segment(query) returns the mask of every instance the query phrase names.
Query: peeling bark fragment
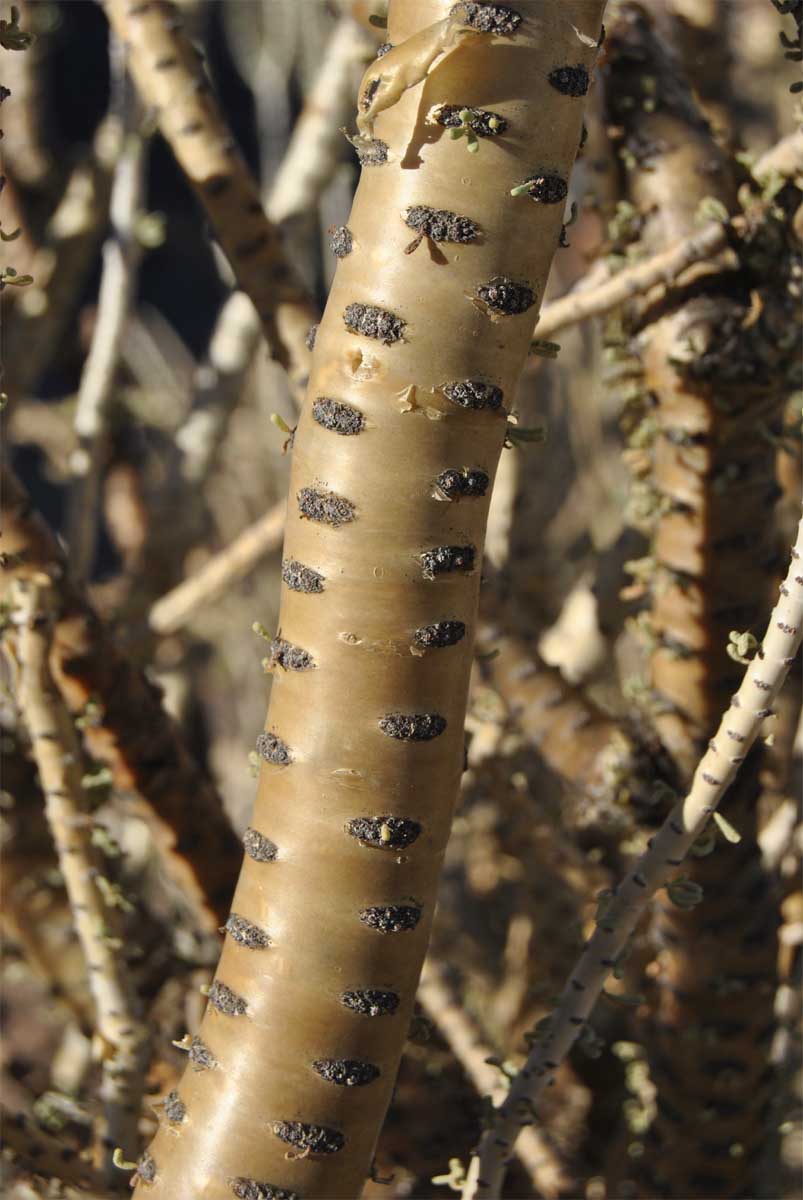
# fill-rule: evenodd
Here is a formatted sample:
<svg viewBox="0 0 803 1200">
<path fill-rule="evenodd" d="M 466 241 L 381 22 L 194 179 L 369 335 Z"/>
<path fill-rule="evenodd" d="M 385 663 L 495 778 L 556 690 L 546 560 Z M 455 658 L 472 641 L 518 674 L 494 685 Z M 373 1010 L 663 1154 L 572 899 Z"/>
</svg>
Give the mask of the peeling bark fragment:
<svg viewBox="0 0 803 1200">
<path fill-rule="evenodd" d="M 380 1074 L 379 1068 L 370 1062 L 350 1059 L 323 1059 L 314 1061 L 312 1065 L 317 1074 L 329 1082 L 345 1087 L 364 1086 L 374 1081 Z"/>
<path fill-rule="evenodd" d="M 186 1116 L 186 1107 L 177 1090 L 172 1090 L 165 1098 L 163 1107 L 168 1121 L 172 1124 L 179 1124 L 183 1122 Z"/>
<path fill-rule="evenodd" d="M 274 765 L 287 766 L 292 760 L 292 755 L 288 747 L 280 738 L 268 731 L 263 731 L 256 740 L 256 751 L 263 760 Z"/>
<path fill-rule="evenodd" d="M 436 209 L 423 205 L 409 207 L 405 215 L 405 223 L 412 229 L 436 242 L 470 243 L 476 241 L 480 232 L 479 226 L 469 218 L 449 211 Z"/>
<path fill-rule="evenodd" d="M 209 988 L 208 999 L 215 1009 L 223 1014 L 232 1016 L 243 1015 L 247 1014 L 247 1002 L 230 988 L 216 979 Z"/>
<path fill-rule="evenodd" d="M 440 648 L 452 646 L 460 642 L 465 635 L 466 627 L 462 621 L 454 620 L 446 620 L 417 629 L 414 636 L 415 645 L 424 648 Z"/>
<path fill-rule="evenodd" d="M 313 419 L 324 428 L 333 432 L 346 436 L 356 435 L 364 429 L 364 417 L 361 411 L 348 404 L 324 397 L 319 397 L 313 402 L 312 411 Z"/>
<path fill-rule="evenodd" d="M 317 334 L 319 327 L 319 323 L 313 323 L 310 327 L 305 338 L 305 344 L 308 350 L 312 351 L 314 350 Z"/>
<path fill-rule="evenodd" d="M 136 1174 L 139 1180 L 145 1183 L 153 1183 L 156 1177 L 156 1162 L 146 1150 L 138 1161 Z"/>
<path fill-rule="evenodd" d="M 502 135 L 508 129 L 508 121 L 502 115 L 492 111 L 467 106 L 443 104 L 437 107 L 430 118 L 440 125 L 446 128 L 454 128 L 462 126 L 465 122 L 474 134 L 478 137 L 492 137 Z M 467 118 L 461 114 L 468 114 Z"/>
<path fill-rule="evenodd" d="M 293 591 L 310 594 L 323 592 L 325 579 L 321 574 L 299 562 L 295 560 L 284 560 L 282 564 L 282 578 L 285 584 Z"/>
<path fill-rule="evenodd" d="M 556 68 L 548 74 L 547 79 L 551 86 L 564 95 L 575 97 L 580 97 L 587 94 L 590 84 L 590 79 L 588 71 L 581 63 L 575 66 L 568 65 Z"/>
<path fill-rule="evenodd" d="M 475 547 L 469 546 L 444 546 L 436 547 L 423 553 L 420 558 L 424 579 L 434 580 L 438 575 L 459 571 L 471 572 L 475 565 Z"/>
<path fill-rule="evenodd" d="M 285 670 L 302 671 L 313 669 L 315 664 L 309 652 L 281 638 L 277 637 L 270 642 L 268 657 L 268 663 L 271 668 L 277 666 Z"/>
<path fill-rule="evenodd" d="M 342 132 L 353 147 L 356 153 L 361 166 L 374 166 L 383 165 L 388 162 L 389 146 L 385 141 L 377 138 L 370 138 L 359 134 L 355 135 L 350 134 L 343 128 Z"/>
<path fill-rule="evenodd" d="M 495 385 L 478 380 L 452 381 L 441 388 L 443 394 L 452 402 L 462 407 L 475 410 L 480 410 L 484 409 L 497 410 L 501 407 L 503 399 L 503 391 Z"/>
<path fill-rule="evenodd" d="M 204 1042 L 199 1037 L 194 1036 L 191 1041 L 188 1057 L 189 1061 L 192 1065 L 194 1070 L 199 1071 L 215 1068 L 218 1064 L 214 1056 Z"/>
<path fill-rule="evenodd" d="M 353 818 L 346 825 L 347 832 L 353 837 L 371 846 L 393 850 L 403 849 L 414 842 L 421 833 L 422 826 L 414 820 L 387 815 L 381 816 Z"/>
<path fill-rule="evenodd" d="M 347 256 L 352 252 L 353 246 L 353 236 L 351 230 L 346 226 L 337 226 L 330 229 L 330 247 L 332 252 L 337 258 L 341 259 Z"/>
<path fill-rule="evenodd" d="M 340 998 L 340 1002 L 346 1007 L 358 1014 L 370 1017 L 375 1017 L 383 1015 L 393 1015 L 397 1010 L 399 1003 L 399 997 L 396 992 L 372 989 L 345 991 Z"/>
<path fill-rule="evenodd" d="M 241 1200 L 301 1200 L 298 1194 L 275 1186 L 269 1183 L 241 1177 L 228 1180 L 229 1186 L 234 1196 Z"/>
<path fill-rule="evenodd" d="M 365 90 L 360 98 L 359 105 L 363 112 L 367 112 L 370 107 L 372 102 L 381 83 L 381 79 L 377 77 L 370 80 L 366 86 Z"/>
<path fill-rule="evenodd" d="M 337 528 L 355 519 L 355 507 L 349 500 L 334 493 L 322 491 L 315 488 L 307 487 L 301 489 L 297 495 L 298 506 L 302 517 Z"/>
<path fill-rule="evenodd" d="M 559 176 L 551 174 L 537 174 L 527 179 L 527 194 L 538 203 L 552 204 L 564 202 L 568 194 L 568 183 Z"/>
<path fill-rule="evenodd" d="M 463 16 L 467 24 L 477 32 L 501 35 L 509 35 L 515 32 L 521 23 L 522 19 L 521 15 L 511 8 L 503 5 L 477 2 L 473 0 L 463 0 L 450 11 Z"/>
<path fill-rule="evenodd" d="M 517 282 L 505 276 L 495 276 L 490 279 L 488 283 L 477 288 L 477 297 L 495 313 L 503 315 L 518 315 L 527 311 L 535 302 L 535 293 L 528 285 Z"/>
<path fill-rule="evenodd" d="M 405 322 L 400 318 L 392 313 L 374 306 L 357 303 L 352 303 L 347 306 L 343 315 L 344 322 L 348 331 L 381 341 L 384 345 L 391 345 L 402 339 Z"/>
<path fill-rule="evenodd" d="M 388 736 L 398 740 L 413 741 L 429 741 L 441 735 L 444 731 L 447 725 L 446 719 L 437 713 L 412 714 L 392 713 L 382 718 L 379 723 L 381 729 Z"/>
<path fill-rule="evenodd" d="M 274 1121 L 271 1126 L 273 1133 L 282 1141 L 304 1151 L 315 1154 L 333 1154 L 339 1152 L 345 1144 L 345 1137 L 341 1132 L 326 1126 L 296 1122 Z"/>
<path fill-rule="evenodd" d="M 238 944 L 250 949 L 263 949 L 269 947 L 271 943 L 271 939 L 266 931 L 238 914 L 232 913 L 229 917 L 224 928 Z"/>
<path fill-rule="evenodd" d="M 360 921 L 367 926 L 382 933 L 393 933 L 410 931 L 416 928 L 422 914 L 421 906 L 414 905 L 391 905 L 389 906 L 373 906 L 363 909 L 360 913 Z"/>
<path fill-rule="evenodd" d="M 480 497 L 486 494 L 490 482 L 488 474 L 480 469 L 459 468 L 450 468 L 440 474 L 436 479 L 436 483 L 441 492 L 449 499 L 457 499 L 463 497 Z"/>
<path fill-rule="evenodd" d="M 254 861 L 263 862 L 274 861 L 278 854 L 278 848 L 276 844 L 252 827 L 248 827 L 243 836 L 243 843 L 245 851 Z"/>
</svg>

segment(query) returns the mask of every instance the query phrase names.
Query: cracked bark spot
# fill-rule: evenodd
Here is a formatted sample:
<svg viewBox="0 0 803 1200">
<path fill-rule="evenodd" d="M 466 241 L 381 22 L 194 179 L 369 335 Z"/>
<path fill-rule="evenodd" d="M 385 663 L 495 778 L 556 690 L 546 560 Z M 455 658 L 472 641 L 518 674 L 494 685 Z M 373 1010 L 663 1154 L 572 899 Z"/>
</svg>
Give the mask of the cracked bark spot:
<svg viewBox="0 0 803 1200">
<path fill-rule="evenodd" d="M 486 494 L 490 481 L 487 473 L 479 469 L 461 468 L 449 468 L 437 477 L 436 484 L 443 495 L 449 500 L 467 497 L 481 497 Z"/>
<path fill-rule="evenodd" d="M 334 493 L 325 491 L 312 487 L 304 487 L 297 493 L 297 501 L 300 514 L 310 520 L 337 528 L 354 520 L 356 513 L 355 507 L 349 500 Z"/>
<path fill-rule="evenodd" d="M 494 313 L 502 316 L 519 315 L 527 311 L 535 302 L 535 293 L 531 287 L 505 276 L 494 276 L 487 283 L 477 288 L 476 296 Z"/>
<path fill-rule="evenodd" d="M 271 943 L 270 937 L 265 930 L 240 915 L 232 913 L 227 920 L 224 928 L 238 944 L 246 948 L 255 950 L 267 948 Z"/>
<path fill-rule="evenodd" d="M 243 1177 L 236 1177 L 229 1180 L 228 1183 L 233 1195 L 239 1200 L 301 1200 L 298 1194 L 269 1183 Z"/>
<path fill-rule="evenodd" d="M 191 1040 L 189 1052 L 188 1056 L 194 1070 L 199 1071 L 217 1068 L 217 1061 L 212 1053 L 203 1041 L 195 1035 Z"/>
<path fill-rule="evenodd" d="M 186 1116 L 186 1107 L 177 1090 L 171 1090 L 165 1098 L 163 1105 L 167 1120 L 172 1124 L 179 1124 L 183 1122 Z"/>
<path fill-rule="evenodd" d="M 562 177 L 552 174 L 542 173 L 535 174 L 527 179 L 527 194 L 536 203 L 553 204 L 560 203 L 566 200 L 568 193 L 568 184 Z"/>
<path fill-rule="evenodd" d="M 412 229 L 417 231 L 419 235 L 440 243 L 470 243 L 476 241 L 480 233 L 480 227 L 469 218 L 447 210 L 436 209 L 423 205 L 409 207 L 405 215 L 405 223 Z"/>
<path fill-rule="evenodd" d="M 224 1015 L 235 1016 L 247 1014 L 247 1002 L 230 988 L 216 979 L 209 988 L 208 997 L 209 1002 L 216 1010 Z"/>
<path fill-rule="evenodd" d="M 422 572 L 425 579 L 433 580 L 439 575 L 451 573 L 455 571 L 471 572 L 474 568 L 476 550 L 471 544 L 467 546 L 440 546 L 424 552 L 420 557 Z"/>
<path fill-rule="evenodd" d="M 363 429 L 365 424 L 364 417 L 361 411 L 353 406 L 330 398 L 319 397 L 313 403 L 312 412 L 313 419 L 324 428 L 344 436 L 358 435 Z"/>
<path fill-rule="evenodd" d="M 333 254 L 339 259 L 341 259 L 349 255 L 353 249 L 353 235 L 350 229 L 346 226 L 335 226 L 330 229 L 330 247 Z"/>
<path fill-rule="evenodd" d="M 380 727 L 387 736 L 397 740 L 410 741 L 429 741 L 441 735 L 447 727 L 447 720 L 439 714 L 433 713 L 414 714 L 392 713 L 385 716 L 379 722 Z"/>
<path fill-rule="evenodd" d="M 497 410 L 501 407 L 503 399 L 502 390 L 498 387 L 480 380 L 464 380 L 451 382 L 443 386 L 441 390 L 448 399 L 461 407 L 476 410 L 488 409 Z"/>
<path fill-rule="evenodd" d="M 363 989 L 346 991 L 340 996 L 340 1002 L 352 1011 L 360 1015 L 371 1017 L 386 1015 L 393 1015 L 397 1010 L 400 1000 L 398 994 L 392 991 L 373 989 Z"/>
<path fill-rule="evenodd" d="M 351 1059 L 322 1059 L 314 1061 L 312 1065 L 315 1072 L 325 1080 L 339 1086 L 347 1087 L 364 1086 L 369 1084 L 378 1078 L 380 1074 L 379 1068 L 370 1062 Z"/>
<path fill-rule="evenodd" d="M 489 3 L 474 2 L 474 0 L 464 0 L 454 6 L 450 13 L 464 16 L 466 23 L 479 32 L 503 36 L 513 34 L 520 26 L 522 19 L 521 15 L 513 9 L 504 5 Z"/>
<path fill-rule="evenodd" d="M 360 921 L 368 927 L 384 934 L 412 931 L 420 921 L 422 910 L 419 905 L 402 905 L 373 906 L 363 909 L 360 913 Z"/>
<path fill-rule="evenodd" d="M 274 1121 L 271 1125 L 272 1133 L 282 1141 L 299 1149 L 314 1154 L 333 1154 L 339 1152 L 345 1144 L 345 1137 L 340 1131 L 321 1125 L 298 1122 Z"/>
<path fill-rule="evenodd" d="M 302 593 L 311 594 L 324 592 L 325 579 L 323 575 L 309 567 L 295 560 L 283 560 L 282 567 L 282 578 L 284 582 L 291 590 Z"/>
<path fill-rule="evenodd" d="M 462 621 L 456 620 L 446 620 L 416 629 L 414 636 L 414 643 L 421 648 L 443 648 L 453 646 L 462 640 L 465 635 L 466 627 Z"/>
<path fill-rule="evenodd" d="M 390 312 L 379 307 L 354 302 L 348 305 L 343 313 L 343 320 L 349 332 L 362 335 L 379 341 L 386 345 L 391 345 L 401 340 L 406 323 L 402 319 Z"/>
<path fill-rule="evenodd" d="M 256 738 L 256 752 L 265 761 L 274 765 L 284 766 L 289 764 L 292 760 L 292 755 L 287 745 L 279 738 L 269 731 L 264 731 Z"/>
<path fill-rule="evenodd" d="M 246 854 L 255 861 L 262 862 L 270 862 L 275 860 L 278 854 L 278 847 L 274 842 L 252 827 L 248 827 L 243 836 L 243 843 Z"/>
<path fill-rule="evenodd" d="M 432 113 L 429 119 L 446 128 L 456 128 L 466 124 L 477 137 L 494 137 L 502 134 L 508 129 L 508 121 L 500 114 L 493 111 L 467 106 L 442 104 L 438 106 Z M 467 119 L 463 114 L 468 114 Z"/>
<path fill-rule="evenodd" d="M 399 850 L 407 847 L 419 837 L 422 827 L 419 822 L 406 818 L 402 818 L 389 815 L 366 817 L 352 818 L 345 827 L 349 835 L 371 847 Z"/>
<path fill-rule="evenodd" d="M 267 659 L 269 668 L 279 667 L 289 671 L 304 671 L 316 668 L 310 653 L 301 647 L 297 646 L 282 638 L 276 637 L 270 643 Z"/>
<path fill-rule="evenodd" d="M 573 97 L 580 97 L 587 94 L 590 84 L 590 78 L 587 69 L 581 63 L 574 66 L 568 65 L 556 68 L 549 73 L 547 77 L 550 85 L 562 94 Z"/>
</svg>

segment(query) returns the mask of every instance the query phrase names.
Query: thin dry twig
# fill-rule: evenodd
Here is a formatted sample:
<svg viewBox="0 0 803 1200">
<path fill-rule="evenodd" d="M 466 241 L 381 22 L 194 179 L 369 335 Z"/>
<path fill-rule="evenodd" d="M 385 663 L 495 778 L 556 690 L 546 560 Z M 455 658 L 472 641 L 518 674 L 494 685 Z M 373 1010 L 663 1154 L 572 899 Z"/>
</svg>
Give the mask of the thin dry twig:
<svg viewBox="0 0 803 1200">
<path fill-rule="evenodd" d="M 491 1061 L 494 1052 L 484 1042 L 469 1016 L 457 1001 L 450 987 L 445 983 L 440 969 L 428 959 L 420 981 L 417 998 L 441 1034 L 481 1097 L 488 1096 L 501 1102 L 506 1092 L 503 1073 Z M 554 1200 L 571 1186 L 572 1182 L 564 1165 L 543 1132 L 534 1126 L 523 1127 L 515 1146 L 515 1154 L 527 1172 L 538 1194 L 546 1200 Z"/>
<path fill-rule="evenodd" d="M 253 301 L 272 352 L 281 363 L 305 374 L 308 354 L 303 340 L 314 317 L 310 302 L 284 255 L 278 231 L 265 215 L 257 187 L 221 113 L 194 46 L 181 30 L 181 19 L 173 3 L 134 4 L 126 0 L 105 0 L 104 6 L 111 25 L 128 48 L 130 69 L 144 102 L 156 111 L 160 128 L 203 205 L 240 286 Z"/>
<path fill-rule="evenodd" d="M 664 251 L 606 278 L 587 275 L 576 289 L 543 308 L 535 331 L 539 340 L 547 340 L 563 329 L 591 317 L 600 316 L 659 285 L 672 286 L 683 272 L 698 262 L 712 258 L 727 248 L 732 237 L 737 236 L 744 225 L 744 217 L 738 217 L 729 222 L 712 221 Z M 791 178 L 803 171 L 803 132 L 796 131 L 783 139 L 760 158 L 751 171 L 757 180 L 774 173 Z"/>
<path fill-rule="evenodd" d="M 71 714 L 83 716 L 82 734 L 90 756 L 111 769 L 115 787 L 129 798 L 130 807 L 147 823 L 168 871 L 179 885 L 182 905 L 189 911 L 196 928 L 212 933 L 226 919 L 242 857 L 242 847 L 227 818 L 215 788 L 189 752 L 177 727 L 162 707 L 160 691 L 122 653 L 81 592 L 68 581 L 65 557 L 53 532 L 35 511 L 17 478 L 6 468 L 3 473 L 1 518 L 3 535 L 0 559 L 0 601 L 8 601 L 14 580 L 46 571 L 59 591 L 59 611 L 50 660 L 51 670 Z"/>
<path fill-rule="evenodd" d="M 80 580 L 90 573 L 95 548 L 98 506 L 109 412 L 125 326 L 134 298 L 143 248 L 137 233 L 137 222 L 144 199 L 146 142 L 136 127 L 139 121 L 137 106 L 125 79 L 125 64 L 120 44 L 113 38 L 110 50 L 113 77 L 118 95 L 120 148 L 113 176 L 110 203 L 110 229 L 102 251 L 102 272 L 97 305 L 97 319 L 78 390 L 74 425 L 81 444 L 71 459 L 74 482 L 71 500 L 69 540 L 72 572 Z"/>
<path fill-rule="evenodd" d="M 161 597 L 151 608 L 149 622 L 152 629 L 159 634 L 173 633 L 185 626 L 199 608 L 217 598 L 228 588 L 246 576 L 264 556 L 282 546 L 286 512 L 286 500 L 281 500 L 274 505 L 260 518 L 249 526 L 224 550 L 215 555 L 195 574 Z"/>
<path fill-rule="evenodd" d="M 463 1191 L 464 1200 L 497 1200 L 501 1193 L 507 1159 L 522 1125 L 534 1119 L 536 1103 L 583 1029 L 612 969 L 622 954 L 635 927 L 653 896 L 673 879 L 691 847 L 711 819 L 768 716 L 803 640 L 803 520 L 792 553 L 792 562 L 763 641 L 694 776 L 689 794 L 677 803 L 658 832 L 615 891 L 597 921 L 596 929 L 572 972 L 546 1028 L 535 1041 L 526 1062 L 513 1081 L 507 1097 L 483 1133 Z"/>
<path fill-rule="evenodd" d="M 45 810 L 87 967 L 89 986 L 95 1004 L 102 1068 L 100 1091 L 103 1121 L 97 1156 L 108 1184 L 118 1183 L 120 1177 L 111 1155 L 117 1146 L 128 1156 L 138 1153 L 138 1122 L 148 1056 L 148 1033 L 141 1019 L 141 1009 L 123 953 L 124 939 L 116 893 L 104 875 L 100 856 L 92 841 L 93 824 L 82 781 L 82 756 L 74 724 L 50 673 L 49 661 L 55 617 L 55 597 L 49 578 L 43 576 L 16 581 L 13 591 L 13 618 L 18 630 L 16 643 L 19 668 L 19 699 L 45 797 Z"/>
</svg>

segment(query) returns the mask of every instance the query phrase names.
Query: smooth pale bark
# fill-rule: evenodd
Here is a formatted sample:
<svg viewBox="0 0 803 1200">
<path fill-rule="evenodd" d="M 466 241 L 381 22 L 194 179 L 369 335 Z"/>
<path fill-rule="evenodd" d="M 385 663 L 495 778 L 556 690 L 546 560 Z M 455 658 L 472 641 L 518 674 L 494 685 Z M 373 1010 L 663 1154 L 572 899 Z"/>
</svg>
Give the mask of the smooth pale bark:
<svg viewBox="0 0 803 1200">
<path fill-rule="evenodd" d="M 208 1007 L 179 1090 L 184 1120 L 164 1119 L 135 1195 L 152 1200 L 222 1200 L 233 1195 L 352 1198 L 360 1192 L 392 1091 L 431 925 L 440 867 L 463 763 L 465 710 L 490 486 L 563 217 L 566 181 L 579 144 L 583 101 L 600 31 L 602 0 L 525 0 L 513 9 L 465 3 L 451 19 L 449 0 L 406 0 L 391 5 L 387 38 L 395 48 L 369 68 L 361 89 L 363 124 L 378 141 L 359 143 L 366 163 L 349 222 L 351 248 L 341 260 L 317 339 L 309 391 L 294 441 L 277 663 L 251 838 L 217 978 L 229 990 Z M 501 120 L 472 153 L 437 120 L 439 104 L 495 112 Z M 438 243 L 429 235 L 407 254 L 422 227 L 416 205 L 447 211 L 447 226 L 466 240 Z M 537 198 L 509 193 L 530 178 Z M 441 32 L 448 51 L 425 62 Z M 466 28 L 489 20 L 501 33 Z M 364 1086 L 333 1082 L 345 1072 Z M 350 834 L 349 821 L 371 819 Z"/>
</svg>

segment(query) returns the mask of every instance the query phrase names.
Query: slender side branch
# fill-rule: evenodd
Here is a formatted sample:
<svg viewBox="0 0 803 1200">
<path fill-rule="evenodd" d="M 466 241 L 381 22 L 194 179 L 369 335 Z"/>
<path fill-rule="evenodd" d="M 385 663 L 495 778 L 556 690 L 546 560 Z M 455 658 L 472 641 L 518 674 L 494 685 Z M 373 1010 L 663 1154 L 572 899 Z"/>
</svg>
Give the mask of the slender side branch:
<svg viewBox="0 0 803 1200">
<path fill-rule="evenodd" d="M 149 617 L 150 627 L 159 634 L 173 633 L 184 627 L 198 609 L 216 599 L 227 589 L 250 573 L 261 559 L 281 546 L 285 527 L 286 501 L 281 499 L 261 517 L 249 526 L 225 549 L 214 556 L 197 572 L 162 596 L 152 607 Z"/>
<path fill-rule="evenodd" d="M 569 979 L 544 1034 L 534 1046 L 490 1128 L 483 1133 L 477 1153 L 471 1165 L 463 1200 L 496 1200 L 501 1194 L 506 1160 L 523 1122 L 531 1120 L 535 1105 L 579 1035 L 602 990 L 606 980 L 648 904 L 658 890 L 668 884 L 718 806 L 768 716 L 803 640 L 803 525 L 801 521 L 790 567 L 759 652 L 749 665 L 740 686 L 696 772 L 689 794 L 677 803 L 647 849 L 620 883 Z"/>
<path fill-rule="evenodd" d="M 125 326 L 134 299 L 143 247 L 137 235 L 136 223 L 144 201 L 146 142 L 134 126 L 139 118 L 137 105 L 125 78 L 121 48 L 118 43 L 111 46 L 112 70 L 120 77 L 114 81 L 120 95 L 121 111 L 119 121 L 120 150 L 113 177 L 110 204 L 110 230 L 102 252 L 103 265 L 97 305 L 97 317 L 90 347 L 83 369 L 76 402 L 75 427 L 81 444 L 71 459 L 74 481 L 71 499 L 69 540 L 71 567 L 77 578 L 84 579 L 91 571 L 96 540 L 96 526 L 109 412 Z"/>
<path fill-rule="evenodd" d="M 174 5 L 163 0 L 146 4 L 120 0 L 106 0 L 105 7 L 110 23 L 129 50 L 129 66 L 144 102 L 156 110 L 161 130 L 198 195 L 242 290 L 252 298 L 274 356 L 283 364 L 306 373 L 307 353 L 302 334 L 293 344 L 282 342 L 278 320 L 280 308 L 286 307 L 296 319 L 292 328 L 305 331 L 314 319 L 312 307 L 283 252 L 278 231 L 266 217 L 257 188 L 223 118 L 202 67 L 196 49 L 181 30 L 181 19 Z"/>
<path fill-rule="evenodd" d="M 668 287 L 676 283 L 679 275 L 693 264 L 716 255 L 728 247 L 729 225 L 719 222 L 710 222 L 690 237 L 682 240 L 667 250 L 622 271 L 589 290 L 575 290 L 545 307 L 536 328 L 537 337 L 542 340 L 548 339 L 562 329 L 591 317 L 602 315 L 661 284 Z"/>
<path fill-rule="evenodd" d="M 139 1112 L 148 1055 L 148 1033 L 141 1019 L 141 1008 L 125 961 L 119 913 L 100 887 L 103 869 L 92 840 L 92 823 L 82 784 L 82 756 L 73 721 L 53 681 L 48 664 L 55 616 L 53 591 L 47 576 L 16 582 L 14 619 L 18 626 L 17 652 L 20 671 L 19 698 L 45 796 L 45 809 L 87 967 L 89 983 L 96 1009 L 97 1031 L 103 1045 L 100 1093 L 104 1119 L 100 1159 L 108 1183 L 119 1183 L 120 1176 L 111 1159 L 117 1146 L 128 1156 L 137 1153 Z"/>
<path fill-rule="evenodd" d="M 141 671 L 126 660 L 80 590 L 68 583 L 65 557 L 52 531 L 33 509 L 22 486 L 9 469 L 4 469 L 1 509 L 3 536 L 0 563 L 0 600 L 8 601 L 13 580 L 45 571 L 59 590 L 59 618 L 54 633 L 50 667 L 68 707 L 74 715 L 84 715 L 83 738 L 91 756 L 111 768 L 116 788 L 132 794 L 133 803 L 148 826 L 199 928 L 214 931 L 225 919 L 243 850 L 227 819 L 213 785 L 195 763 L 176 726 L 162 708 L 160 693 Z"/>
<path fill-rule="evenodd" d="M 500 1101 L 505 1094 L 504 1076 L 492 1062 L 493 1052 L 483 1041 L 473 1022 L 443 979 L 439 969 L 428 960 L 423 972 L 417 995 L 418 1000 L 449 1046 L 458 1062 L 481 1096 L 489 1096 Z M 566 1193 L 572 1182 L 566 1168 L 542 1131 L 531 1125 L 523 1128 L 515 1146 L 515 1154 L 529 1175 L 538 1194 L 546 1200 L 553 1200 Z"/>
<path fill-rule="evenodd" d="M 535 331 L 540 340 L 547 340 L 562 329 L 592 317 L 603 315 L 637 296 L 647 294 L 653 287 L 677 285 L 683 272 L 696 263 L 714 257 L 726 249 L 734 236 L 738 236 L 744 227 L 743 217 L 727 222 L 712 221 L 669 248 L 612 276 L 596 280 L 587 288 L 582 280 L 579 287 L 544 307 Z M 760 180 L 774 172 L 791 179 L 803 170 L 803 132 L 796 131 L 780 141 L 760 158 L 753 168 L 753 175 Z"/>
</svg>

